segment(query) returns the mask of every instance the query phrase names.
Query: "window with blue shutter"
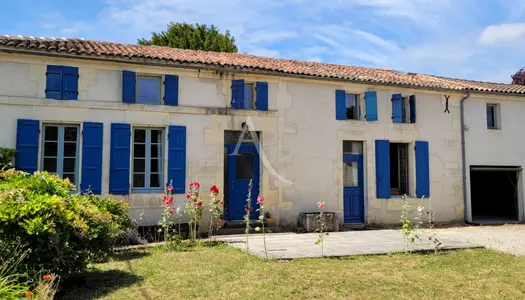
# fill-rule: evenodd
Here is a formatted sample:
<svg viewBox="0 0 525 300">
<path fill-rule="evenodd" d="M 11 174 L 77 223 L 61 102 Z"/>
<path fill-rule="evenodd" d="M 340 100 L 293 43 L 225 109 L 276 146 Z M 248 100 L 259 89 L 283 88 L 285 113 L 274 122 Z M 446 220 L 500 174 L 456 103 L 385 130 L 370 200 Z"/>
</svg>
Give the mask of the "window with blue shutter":
<svg viewBox="0 0 525 300">
<path fill-rule="evenodd" d="M 43 124 L 42 148 L 43 146 L 40 170 L 55 174 L 60 178 L 67 179 L 76 186 L 78 183 L 77 177 L 78 173 L 78 158 L 80 139 L 80 129 L 78 125 L 73 124 L 69 125 L 61 124 Z"/>
<path fill-rule="evenodd" d="M 144 128 L 134 127 L 133 132 L 133 149 L 132 180 L 132 192 L 137 192 L 148 191 L 159 192 L 163 191 L 164 177 L 164 130 L 160 128 Z"/>
<path fill-rule="evenodd" d="M 121 195 L 129 194 L 130 170 L 130 150 L 131 128 L 130 124 L 116 123 L 111 123 L 111 138 L 110 161 L 110 167 L 109 190 L 110 194 L 123 194 Z"/>
<path fill-rule="evenodd" d="M 365 108 L 366 116 L 365 116 L 367 121 L 376 121 L 378 120 L 377 99 L 377 95 L 376 91 L 369 91 L 365 93 Z"/>
<path fill-rule="evenodd" d="M 46 98 L 50 99 L 67 100 L 78 100 L 78 83 L 79 75 L 78 68 L 74 67 L 64 66 L 48 65 L 46 75 Z"/>
<path fill-rule="evenodd" d="M 256 82 L 256 109 L 259 110 L 264 111 L 268 111 L 268 83 L 266 82 Z"/>
<path fill-rule="evenodd" d="M 80 187 L 83 192 L 88 190 L 95 194 L 101 194 L 102 190 L 102 171 L 103 149 L 103 123 L 93 122 L 84 122 L 82 133 L 83 137 L 82 148 L 82 177 Z"/>
<path fill-rule="evenodd" d="M 383 198 L 388 199 L 391 197 L 390 188 L 390 142 L 387 140 L 375 140 L 376 176 L 376 198 Z"/>
<path fill-rule="evenodd" d="M 184 193 L 186 186 L 186 126 L 169 126 L 168 139 L 168 180 L 167 184 L 172 183 L 175 193 Z"/>
<path fill-rule="evenodd" d="M 336 90 L 335 97 L 335 106 L 336 120 L 346 120 L 346 92 L 343 90 Z"/>
<path fill-rule="evenodd" d="M 416 97 L 415 95 L 411 95 L 409 98 L 409 103 L 410 109 L 409 107 L 410 113 L 410 123 L 416 123 Z"/>
<path fill-rule="evenodd" d="M 403 103 L 403 98 L 401 94 L 394 94 L 391 99 L 392 105 L 392 122 L 395 123 L 403 123 L 403 108 L 404 110 Z"/>
<path fill-rule="evenodd" d="M 428 142 L 424 141 L 416 141 L 415 145 L 416 167 L 416 195 L 418 198 L 430 196 L 429 159 L 429 146 Z"/>
<path fill-rule="evenodd" d="M 136 101 L 136 73 L 131 71 L 123 71 L 122 88 L 122 102 L 127 103 L 135 103 Z"/>
<path fill-rule="evenodd" d="M 245 104 L 245 83 L 244 79 L 239 79 L 237 80 L 232 80 L 232 94 L 231 107 L 234 109 L 243 109 Z"/>
<path fill-rule="evenodd" d="M 15 168 L 31 174 L 38 170 L 38 149 L 40 129 L 40 125 L 38 120 L 18 119 L 17 123 L 16 146 L 17 151 L 15 161 Z"/>
<path fill-rule="evenodd" d="M 165 79 L 164 83 L 165 87 L 164 96 L 164 104 L 167 105 L 174 106 L 178 106 L 179 84 L 179 77 L 176 75 L 165 75 Z"/>
</svg>

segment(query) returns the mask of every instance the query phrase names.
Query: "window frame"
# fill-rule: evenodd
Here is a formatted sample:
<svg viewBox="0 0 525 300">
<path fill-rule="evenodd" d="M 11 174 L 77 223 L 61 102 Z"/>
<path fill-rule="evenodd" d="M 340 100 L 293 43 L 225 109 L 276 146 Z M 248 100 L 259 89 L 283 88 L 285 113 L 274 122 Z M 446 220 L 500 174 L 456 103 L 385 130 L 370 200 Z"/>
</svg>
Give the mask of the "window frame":
<svg viewBox="0 0 525 300">
<path fill-rule="evenodd" d="M 244 85 L 244 99 L 243 108 L 241 109 L 248 110 L 256 110 L 256 83 L 254 82 L 245 82 Z M 252 87 L 248 89 L 251 90 L 251 95 L 250 99 L 247 99 L 247 91 L 248 87 Z M 250 102 L 251 106 L 252 107 L 247 107 L 248 102 L 249 104 Z"/>
<path fill-rule="evenodd" d="M 487 129 L 490 130 L 499 130 L 501 129 L 500 122 L 500 104 L 496 103 L 486 103 L 486 119 Z M 492 119 L 493 117 L 493 126 L 489 126 L 488 113 L 489 107 L 493 107 Z"/>
<path fill-rule="evenodd" d="M 357 93 L 351 93 L 345 92 L 345 110 L 346 120 L 356 121 L 360 121 L 361 119 L 361 94 Z M 354 96 L 356 112 L 354 113 L 355 118 L 348 119 L 348 113 L 349 107 L 347 106 L 346 97 L 350 96 L 348 95 L 352 95 Z"/>
<path fill-rule="evenodd" d="M 63 162 L 64 158 L 72 158 L 71 156 L 64 157 L 64 147 L 65 143 L 64 136 L 66 127 L 73 127 L 77 129 L 76 144 L 75 152 L 74 181 L 74 186 L 80 186 L 79 179 L 80 151 L 80 139 L 81 131 L 80 124 L 67 124 L 47 123 L 43 123 L 42 126 L 41 150 L 40 159 L 40 166 L 39 170 L 44 172 L 44 164 L 45 158 L 56 158 L 56 172 L 45 171 L 51 174 L 55 174 L 61 178 L 64 178 L 64 171 Z M 46 127 L 57 127 L 57 152 L 56 156 L 45 156 L 45 150 L 46 136 Z M 65 172 L 69 174 L 72 172 Z"/>
<path fill-rule="evenodd" d="M 161 127 L 156 127 L 132 126 L 131 143 L 131 161 L 130 165 L 131 185 L 131 193 L 150 192 L 160 192 L 164 191 L 164 184 L 166 172 L 166 168 L 165 163 L 166 153 L 165 149 L 166 145 L 166 129 Z M 144 159 L 145 161 L 144 172 L 137 172 L 144 175 L 144 187 L 134 187 L 134 183 L 135 167 L 134 163 L 135 157 L 135 130 L 145 130 L 145 142 L 144 140 L 145 150 Z M 159 187 L 151 187 L 151 138 L 151 134 L 152 130 L 161 130 L 161 140 L 160 142 L 161 156 L 156 158 L 161 160 L 161 168 L 158 173 L 160 178 Z"/>
<path fill-rule="evenodd" d="M 162 86 L 163 82 L 163 76 L 156 75 L 152 74 L 136 74 L 136 82 L 135 87 L 136 97 L 135 102 L 136 104 L 151 105 L 159 105 L 163 104 Z M 158 80 L 158 97 L 159 97 L 158 101 L 154 102 L 140 102 L 140 87 L 139 89 L 141 79 L 154 79 Z"/>
<path fill-rule="evenodd" d="M 397 187 L 393 187 L 392 182 L 393 179 L 391 175 L 390 182 L 390 192 L 391 196 L 400 196 L 405 195 L 410 196 L 411 186 L 410 175 L 412 170 L 409 168 L 411 167 L 410 160 L 410 146 L 409 148 L 410 143 L 396 142 L 392 143 L 391 141 L 390 147 L 394 146 L 397 147 L 397 170 L 398 175 L 397 176 Z M 405 181 L 401 180 L 401 157 L 399 149 L 402 144 L 405 151 L 405 162 L 406 176 L 404 176 Z M 402 182 L 404 182 L 405 191 L 403 194 L 401 189 Z M 391 174 L 393 166 L 390 160 L 390 162 Z"/>
</svg>

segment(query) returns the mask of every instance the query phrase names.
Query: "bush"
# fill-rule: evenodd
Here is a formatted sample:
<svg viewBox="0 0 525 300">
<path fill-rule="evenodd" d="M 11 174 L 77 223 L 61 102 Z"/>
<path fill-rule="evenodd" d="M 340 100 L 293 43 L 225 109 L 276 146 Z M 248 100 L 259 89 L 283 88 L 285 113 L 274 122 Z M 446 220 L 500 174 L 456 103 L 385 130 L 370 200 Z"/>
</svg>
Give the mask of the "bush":
<svg viewBox="0 0 525 300">
<path fill-rule="evenodd" d="M 0 235 L 7 244 L 15 245 L 21 243 L 22 249 L 27 249 L 32 252 L 19 263 L 19 272 L 38 275 L 41 271 L 67 277 L 71 274 L 81 272 L 85 270 L 89 262 L 106 257 L 111 251 L 116 241 L 124 231 L 131 227 L 132 223 L 127 211 L 127 204 L 110 198 L 101 199 L 93 195 L 72 194 L 74 187 L 68 180 L 63 180 L 54 175 L 44 172 L 33 175 L 13 170 L 0 173 Z"/>
</svg>

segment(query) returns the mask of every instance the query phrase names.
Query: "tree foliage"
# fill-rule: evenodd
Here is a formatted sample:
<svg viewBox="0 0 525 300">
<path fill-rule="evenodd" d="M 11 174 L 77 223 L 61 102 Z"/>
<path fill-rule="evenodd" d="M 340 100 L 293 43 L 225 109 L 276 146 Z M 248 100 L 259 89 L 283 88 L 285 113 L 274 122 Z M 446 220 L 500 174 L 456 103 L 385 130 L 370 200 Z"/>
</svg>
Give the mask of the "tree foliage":
<svg viewBox="0 0 525 300">
<path fill-rule="evenodd" d="M 221 52 L 230 52 L 235 53 L 239 51 L 235 43 L 235 39 L 228 30 L 223 34 L 213 25 L 209 26 L 204 24 L 199 24 L 175 23 L 171 22 L 168 26 L 167 31 L 163 31 L 159 33 L 152 33 L 151 39 L 138 39 L 138 45 L 150 45 L 165 46 L 175 48 L 198 50 Z"/>
<path fill-rule="evenodd" d="M 514 75 L 510 76 L 512 77 L 512 84 L 521 85 L 525 85 L 525 68 L 521 68 L 521 69 L 517 71 Z"/>
</svg>

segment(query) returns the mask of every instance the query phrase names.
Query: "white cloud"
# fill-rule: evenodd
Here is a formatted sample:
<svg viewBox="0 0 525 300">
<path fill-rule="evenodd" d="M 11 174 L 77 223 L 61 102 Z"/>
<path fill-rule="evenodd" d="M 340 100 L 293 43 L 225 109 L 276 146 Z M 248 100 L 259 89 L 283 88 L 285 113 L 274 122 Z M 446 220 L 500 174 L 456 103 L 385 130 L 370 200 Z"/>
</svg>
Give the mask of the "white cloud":
<svg viewBox="0 0 525 300">
<path fill-rule="evenodd" d="M 296 37 L 298 34 L 292 31 L 270 31 L 260 30 L 248 34 L 244 42 L 251 43 L 273 43 L 292 38 Z"/>
<path fill-rule="evenodd" d="M 485 28 L 477 40 L 482 44 L 487 45 L 503 45 L 511 43 L 522 43 L 521 39 L 525 38 L 525 23 L 516 23 L 512 24 L 491 25 Z"/>
</svg>

